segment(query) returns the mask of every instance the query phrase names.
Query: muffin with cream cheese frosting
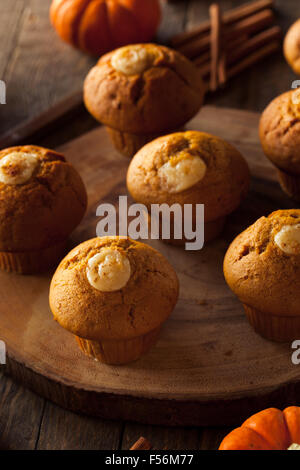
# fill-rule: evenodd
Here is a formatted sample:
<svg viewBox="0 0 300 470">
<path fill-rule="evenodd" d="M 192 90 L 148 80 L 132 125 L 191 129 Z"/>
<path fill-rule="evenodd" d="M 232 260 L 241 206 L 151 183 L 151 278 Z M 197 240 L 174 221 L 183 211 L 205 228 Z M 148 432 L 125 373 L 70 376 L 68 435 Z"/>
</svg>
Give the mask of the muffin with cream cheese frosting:
<svg viewBox="0 0 300 470">
<path fill-rule="evenodd" d="M 278 172 L 279 181 L 283 190 L 293 199 L 300 201 L 300 90 L 296 89 L 284 93 L 273 100 L 266 108 L 261 116 L 259 130 L 262 147 L 265 154 L 276 167 Z"/>
<path fill-rule="evenodd" d="M 146 143 L 161 135 L 171 132 L 180 128 L 197 113 L 203 102 L 205 88 L 199 71 L 195 65 L 177 51 L 155 44 L 135 44 L 120 48 L 101 57 L 96 66 L 91 69 L 85 81 L 84 88 L 84 101 L 89 112 L 99 121 L 105 125 L 116 148 L 126 156 L 131 157 Z"/>
<path fill-rule="evenodd" d="M 146 244 L 134 241 L 126 237 L 102 237 L 89 240 L 74 248 L 60 263 L 52 280 L 50 290 L 50 306 L 55 319 L 61 326 L 75 335 L 79 345 L 83 352 L 102 362 L 110 364 L 123 364 L 136 360 L 155 343 L 162 326 L 171 313 L 177 302 L 179 286 L 175 271 L 163 255 Z"/>
<path fill-rule="evenodd" d="M 87 204 L 87 194 L 83 183 L 79 175 L 72 165 L 66 161 L 63 155 L 55 151 L 35 146 L 20 146 L 5 149 L 0 152 L 0 268 L 4 270 L 27 274 L 39 272 L 47 269 L 58 261 L 63 255 L 68 237 L 80 222 L 84 215 Z"/>
<path fill-rule="evenodd" d="M 149 213 L 153 213 L 152 206 L 167 204 L 170 208 L 175 204 L 179 205 L 182 210 L 182 219 L 175 221 L 172 213 L 170 218 L 171 228 L 170 242 L 176 244 L 184 244 L 187 240 L 184 234 L 183 218 L 187 205 L 191 206 L 190 224 L 194 229 L 197 222 L 197 205 L 204 204 L 204 237 L 207 242 L 217 237 L 223 229 L 226 216 L 237 208 L 247 193 L 250 179 L 248 165 L 242 156 L 232 145 L 217 137 L 206 133 L 195 131 L 186 131 L 163 136 L 146 145 L 135 155 L 130 164 L 127 175 L 127 186 L 130 194 L 137 202 L 145 205 Z M 183 236 L 176 235 L 174 229 L 176 224 Z M 158 224 L 161 230 L 163 220 L 151 221 Z"/>
<path fill-rule="evenodd" d="M 300 334 L 300 208 L 291 210 L 279 210 L 266 217 L 262 217 L 238 236 L 229 247 L 224 260 L 224 275 L 229 286 L 243 304 L 249 321 L 256 331 L 266 338 L 276 341 L 289 341 L 299 338 Z"/>
</svg>

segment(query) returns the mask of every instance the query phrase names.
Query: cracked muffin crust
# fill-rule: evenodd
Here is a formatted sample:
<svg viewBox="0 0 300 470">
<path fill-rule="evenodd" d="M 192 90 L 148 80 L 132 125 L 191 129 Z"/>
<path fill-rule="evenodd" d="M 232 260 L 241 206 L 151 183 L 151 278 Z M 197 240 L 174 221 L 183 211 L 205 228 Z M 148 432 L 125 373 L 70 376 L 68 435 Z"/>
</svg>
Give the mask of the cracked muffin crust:
<svg viewBox="0 0 300 470">
<path fill-rule="evenodd" d="M 198 112 L 203 102 L 204 86 L 199 70 L 191 62 L 178 52 L 163 46 L 152 44 L 135 44 L 118 49 L 103 56 L 95 67 L 89 72 L 84 85 L 84 99 L 87 109 L 95 118 L 106 126 L 117 148 L 129 156 L 133 155 L 140 147 L 153 138 L 181 127 Z"/>
<path fill-rule="evenodd" d="M 227 283 L 243 304 L 250 323 L 261 335 L 276 341 L 289 341 L 297 338 L 300 333 L 300 208 L 291 210 L 280 210 L 272 213 L 267 217 L 262 217 L 237 237 L 229 247 L 224 260 L 224 274 Z"/>
<path fill-rule="evenodd" d="M 285 57 L 289 65 L 290 65 L 294 72 L 300 75 L 300 20 L 297 20 L 289 29 L 285 37 L 284 42 L 283 48 Z"/>
<path fill-rule="evenodd" d="M 126 363 L 136 359 L 146 352 L 156 340 L 162 325 L 171 313 L 177 302 L 179 287 L 177 276 L 173 268 L 159 252 L 145 244 L 121 237 L 103 237 L 89 240 L 76 247 L 61 262 L 52 279 L 50 290 L 50 306 L 56 321 L 63 327 L 75 335 L 82 350 L 102 362 L 114 364 Z"/>
<path fill-rule="evenodd" d="M 23 273 L 32 273 L 47 269 L 62 255 L 68 237 L 81 220 L 86 210 L 87 198 L 85 187 L 77 171 L 65 160 L 64 156 L 54 151 L 35 146 L 21 146 L 0 150 L 0 267 L 5 270 Z"/>
<path fill-rule="evenodd" d="M 205 204 L 205 241 L 214 238 L 222 228 L 225 217 L 237 208 L 248 191 L 250 179 L 248 165 L 242 156 L 232 145 L 217 137 L 203 132 L 193 131 L 186 131 L 163 136 L 144 146 L 134 157 L 129 166 L 127 176 L 127 187 L 132 197 L 138 202 L 146 205 L 147 209 L 151 211 L 151 204 L 161 204 L 166 203 L 170 205 L 177 203 L 181 205 L 190 204 L 194 207 L 198 204 Z M 213 230 L 215 223 L 218 229 L 217 233 Z M 193 223 L 195 214 L 195 210 L 193 216 Z"/>
<path fill-rule="evenodd" d="M 295 199 L 300 199 L 300 99 L 299 88 L 284 93 L 273 100 L 264 111 L 261 117 L 259 128 L 260 139 L 264 153 L 278 169 L 279 181 L 284 191 L 291 197 Z"/>
</svg>

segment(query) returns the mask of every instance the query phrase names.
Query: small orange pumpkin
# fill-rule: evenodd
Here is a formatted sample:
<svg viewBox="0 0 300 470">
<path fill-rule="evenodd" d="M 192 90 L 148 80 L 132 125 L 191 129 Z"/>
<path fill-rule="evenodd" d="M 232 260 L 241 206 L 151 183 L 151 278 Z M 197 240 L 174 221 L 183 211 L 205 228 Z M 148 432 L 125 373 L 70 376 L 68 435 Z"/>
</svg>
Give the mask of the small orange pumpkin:
<svg viewBox="0 0 300 470">
<path fill-rule="evenodd" d="M 293 406 L 287 408 L 283 411 L 273 408 L 266 409 L 252 416 L 243 423 L 241 427 L 235 429 L 226 436 L 221 443 L 219 450 L 287 450 L 293 444 L 300 444 L 300 407 Z"/>
<path fill-rule="evenodd" d="M 50 18 L 53 25 L 60 37 L 65 41 L 80 49 L 93 55 L 99 56 L 109 51 L 121 46 L 134 43 L 147 42 L 154 36 L 160 21 L 161 13 L 159 0 L 53 0 L 50 9 Z"/>
</svg>

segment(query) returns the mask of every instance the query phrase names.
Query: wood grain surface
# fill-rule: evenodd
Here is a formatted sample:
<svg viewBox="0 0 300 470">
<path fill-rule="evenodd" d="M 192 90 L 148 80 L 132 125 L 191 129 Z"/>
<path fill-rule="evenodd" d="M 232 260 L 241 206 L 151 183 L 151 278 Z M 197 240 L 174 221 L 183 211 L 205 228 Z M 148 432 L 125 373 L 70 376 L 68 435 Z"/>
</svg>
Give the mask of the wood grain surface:
<svg viewBox="0 0 300 470">
<path fill-rule="evenodd" d="M 94 61 L 61 42 L 52 29 L 48 20 L 48 8 L 51 0 L 11 0 L 0 2 L 0 78 L 6 81 L 8 88 L 8 100 L 6 105 L 0 107 L 0 135 L 29 119 L 37 117 L 54 105 L 80 89 L 85 75 Z M 0 368 L 0 449 L 56 449 L 119 448 L 128 449 L 141 434 L 149 438 L 156 449 L 215 449 L 229 429 L 223 427 L 207 428 L 166 427 L 106 421 L 77 415 L 66 411 L 29 391 L 9 378 L 2 376 Z M 224 89 L 215 94 L 206 96 L 206 102 L 224 106 L 261 111 L 274 96 L 288 89 L 296 77 L 287 66 L 281 54 L 276 54 L 232 80 Z M 167 42 L 171 35 L 193 27 L 208 18 L 209 0 L 178 0 L 164 5 L 164 18 L 158 36 L 158 41 Z M 82 109 L 43 133 L 33 136 L 32 143 L 53 148 L 95 127 L 97 123 Z M 277 22 L 286 31 L 289 25 L 300 16 L 299 2 L 292 0 L 275 0 Z M 284 202 L 277 186 L 265 186 L 263 180 L 256 179 L 251 190 L 259 194 L 265 190 L 265 200 L 272 211 L 272 199 L 275 187 L 283 208 Z M 225 10 L 243 4 L 244 0 L 220 0 L 221 8 Z M 49 62 L 53 68 L 48 78 Z M 73 78 L 65 83 L 64 75 Z M 116 429 L 113 435 L 107 429 Z M 30 48 L 34 49 L 34 54 L 30 56 Z M 27 78 L 28 67 L 30 72 Z"/>
<path fill-rule="evenodd" d="M 279 208 L 293 206 L 282 193 L 275 181 L 275 170 L 262 154 L 257 138 L 258 115 L 254 113 L 205 107 L 187 127 L 212 132 L 234 143 L 248 160 L 254 180 L 250 195 L 237 212 L 229 217 L 225 232 L 221 239 L 208 245 L 200 252 L 190 252 L 155 241 L 148 242 L 164 253 L 177 271 L 180 282 L 180 297 L 177 307 L 166 324 L 156 347 L 135 363 L 120 367 L 101 365 L 84 356 L 77 347 L 74 337 L 53 321 L 48 304 L 48 295 L 51 273 L 40 276 L 22 276 L 0 273 L 0 327 L 2 339 L 6 342 L 10 359 L 8 369 L 11 374 L 42 395 L 70 409 L 101 417 L 139 421 L 150 424 L 181 425 L 205 425 L 236 424 L 263 405 L 290 404 L 294 402 L 296 390 L 300 390 L 299 371 L 291 362 L 291 344 L 276 344 L 259 337 L 249 326 L 240 303 L 229 290 L 223 278 L 222 266 L 223 258 L 229 243 L 239 232 L 260 216 Z M 89 210 L 84 220 L 72 237 L 70 247 L 94 236 L 97 220 L 95 216 L 96 208 L 100 202 L 117 204 L 119 195 L 126 194 L 125 180 L 128 161 L 113 149 L 104 128 L 99 128 L 67 144 L 62 149 L 81 174 L 88 190 Z"/>
</svg>

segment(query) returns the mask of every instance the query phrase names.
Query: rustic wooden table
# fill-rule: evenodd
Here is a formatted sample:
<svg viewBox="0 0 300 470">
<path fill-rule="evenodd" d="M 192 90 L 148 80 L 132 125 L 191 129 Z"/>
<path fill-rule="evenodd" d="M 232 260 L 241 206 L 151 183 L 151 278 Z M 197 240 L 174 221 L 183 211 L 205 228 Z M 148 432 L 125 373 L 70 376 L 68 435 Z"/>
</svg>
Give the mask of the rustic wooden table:
<svg viewBox="0 0 300 470">
<path fill-rule="evenodd" d="M 75 91 L 80 90 L 83 79 L 93 63 L 93 59 L 73 50 L 58 39 L 49 24 L 48 13 L 51 0 L 1 0 L 0 5 L 0 79 L 7 83 L 7 104 L 0 107 L 0 135 L 29 118 L 36 116 Z M 216 449 L 223 436 L 229 431 L 225 428 L 171 428 L 100 420 L 74 414 L 64 410 L 25 389 L 6 377 L 0 369 L 0 449 L 128 449 L 142 435 L 148 438 L 156 449 Z M 207 97 L 207 102 L 223 106 L 261 111 L 274 96 L 290 88 L 292 80 L 296 78 L 284 62 L 282 55 L 278 53 L 235 78 L 223 90 Z M 159 32 L 159 41 L 166 43 L 171 35 L 190 28 L 208 17 L 209 0 L 180 1 L 164 4 L 164 19 Z M 38 139 L 35 143 L 55 147 L 93 128 L 97 123 L 80 107 L 77 112 L 68 118 L 61 127 L 49 130 L 48 134 Z M 276 0 L 278 22 L 285 30 L 300 14 L 300 4 L 294 0 Z M 220 0 L 220 4 L 224 10 L 245 2 L 236 0 Z"/>
</svg>

